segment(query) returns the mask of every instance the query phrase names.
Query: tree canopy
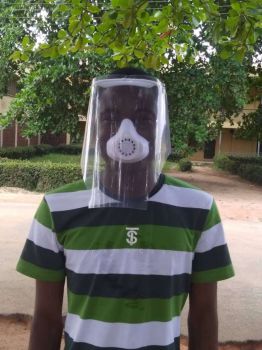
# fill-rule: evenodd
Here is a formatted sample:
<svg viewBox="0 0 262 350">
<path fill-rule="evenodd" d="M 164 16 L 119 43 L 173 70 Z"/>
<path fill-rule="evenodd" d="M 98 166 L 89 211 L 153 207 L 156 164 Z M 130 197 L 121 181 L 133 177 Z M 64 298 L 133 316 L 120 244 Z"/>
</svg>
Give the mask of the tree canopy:
<svg viewBox="0 0 262 350">
<path fill-rule="evenodd" d="M 41 3 L 34 1 L 30 2 L 38 11 L 35 21 L 33 35 L 29 33 L 24 37 L 22 43 L 14 53 L 12 58 L 27 60 L 32 52 L 36 50 L 36 44 L 35 32 L 41 33 L 45 41 L 38 46 L 38 51 L 44 56 L 53 58 L 73 52 L 91 50 L 102 55 L 109 53 L 119 66 L 123 66 L 138 62 L 146 68 L 160 69 L 164 65 L 169 63 L 165 53 L 171 52 L 179 61 L 188 60 L 192 63 L 199 54 L 199 49 L 195 44 L 195 37 L 201 35 L 206 42 L 215 47 L 222 58 L 234 57 L 242 61 L 247 51 L 252 51 L 257 39 L 262 33 L 262 6 L 260 0 L 247 0 L 243 1 L 231 0 L 126 0 L 90 0 L 69 0 L 65 1 L 47 0 Z M 52 20 L 52 26 L 48 25 L 50 16 Z"/>
<path fill-rule="evenodd" d="M 42 2 L 38 0 L 8 0 L 0 3 L 0 67 L 3 73 L 0 77 L 0 94 L 4 94 L 7 81 L 13 73 L 19 81 L 20 89 L 7 115 L 0 119 L 0 124 L 5 125 L 15 118 L 23 125 L 27 136 L 48 131 L 57 133 L 68 132 L 77 136 L 79 115 L 86 113 L 91 79 L 95 76 L 105 74 L 117 66 L 133 65 L 147 68 L 157 74 L 166 84 L 168 94 L 173 147 L 181 154 L 185 155 L 203 146 L 204 142 L 215 137 L 224 120 L 239 112 L 248 100 L 248 92 L 250 84 L 248 77 L 251 73 L 255 76 L 261 74 L 261 66 L 253 67 L 253 60 L 261 51 L 262 17 L 262 8 L 260 0 L 231 1 L 227 0 L 148 0 L 90 0 L 46 0 Z"/>
</svg>

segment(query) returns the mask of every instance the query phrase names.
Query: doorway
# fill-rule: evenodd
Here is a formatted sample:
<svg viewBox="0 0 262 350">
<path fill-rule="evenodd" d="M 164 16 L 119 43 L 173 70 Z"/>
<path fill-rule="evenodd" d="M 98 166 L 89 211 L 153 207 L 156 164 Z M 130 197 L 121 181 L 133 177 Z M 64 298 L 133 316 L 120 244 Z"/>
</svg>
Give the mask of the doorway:
<svg viewBox="0 0 262 350">
<path fill-rule="evenodd" d="M 215 152 L 216 140 L 213 140 L 206 142 L 204 146 L 204 159 L 213 159 L 215 155 Z"/>
</svg>

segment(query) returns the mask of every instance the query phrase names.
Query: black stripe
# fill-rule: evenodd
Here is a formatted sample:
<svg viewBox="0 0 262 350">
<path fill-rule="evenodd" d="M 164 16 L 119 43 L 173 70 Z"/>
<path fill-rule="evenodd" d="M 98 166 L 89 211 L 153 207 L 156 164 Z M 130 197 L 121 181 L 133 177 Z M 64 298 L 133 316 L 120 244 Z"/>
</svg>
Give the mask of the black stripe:
<svg viewBox="0 0 262 350">
<path fill-rule="evenodd" d="M 56 232 L 60 232 L 67 229 L 81 227 L 108 225 L 144 225 L 149 224 L 153 225 L 172 226 L 202 231 L 208 212 L 206 209 L 190 208 L 185 208 L 154 202 L 148 202 L 147 210 L 142 210 L 130 208 L 98 208 L 90 209 L 86 207 L 64 211 L 60 211 L 52 212 Z"/>
<path fill-rule="evenodd" d="M 67 270 L 67 279 L 68 287 L 74 294 L 85 294 L 94 297 L 133 298 L 131 299 L 148 298 L 169 298 L 175 295 L 178 295 L 182 293 L 188 293 L 190 289 L 191 275 L 189 274 L 182 274 L 173 276 L 147 275 L 117 274 L 83 274 L 75 273 L 70 270 Z"/>
<path fill-rule="evenodd" d="M 223 267 L 228 265 L 231 264 L 231 261 L 227 245 L 223 245 L 214 248 L 206 252 L 202 253 L 195 253 L 194 259 L 193 262 L 193 271 L 196 272 Z"/>
<path fill-rule="evenodd" d="M 28 239 L 27 239 L 23 250 L 21 256 L 21 258 L 31 263 L 40 267 L 49 269 L 56 270 L 64 269 L 65 265 L 65 261 L 63 253 L 59 252 L 60 253 L 56 253 L 48 249 L 38 246 L 32 241 Z"/>
<path fill-rule="evenodd" d="M 66 332 L 64 333 L 65 337 L 65 350 L 127 350 L 125 349 L 119 348 L 113 347 L 115 348 L 109 347 L 99 347 L 89 344 L 81 342 L 74 342 L 72 338 Z M 148 346 L 132 349 L 133 350 L 179 350 L 180 348 L 180 338 L 176 336 L 173 343 L 169 345 L 165 346 L 158 346 L 160 345 L 152 346 Z M 118 335 L 112 334 L 113 337 Z"/>
</svg>

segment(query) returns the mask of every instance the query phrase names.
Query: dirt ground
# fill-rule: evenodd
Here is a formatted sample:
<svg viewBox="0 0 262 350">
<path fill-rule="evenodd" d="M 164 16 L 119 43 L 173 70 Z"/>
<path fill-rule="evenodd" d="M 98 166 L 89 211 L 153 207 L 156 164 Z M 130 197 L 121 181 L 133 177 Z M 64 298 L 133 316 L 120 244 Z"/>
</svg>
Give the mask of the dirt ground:
<svg viewBox="0 0 262 350">
<path fill-rule="evenodd" d="M 237 176 L 232 175 L 217 171 L 208 166 L 195 167 L 191 173 L 182 173 L 172 172 L 173 175 L 191 183 L 213 194 L 219 208 L 222 219 L 235 219 L 251 221 L 262 222 L 262 187 L 250 184 L 249 182 L 242 180 Z M 24 346 L 28 341 L 31 319 L 29 316 L 18 315 L 0 316 L 0 350 L 27 350 Z M 227 343 L 219 345 L 219 350 L 262 350 L 262 342 L 249 341 L 244 343 Z M 0 191 L 5 193 L 5 196 L 16 196 L 18 203 L 26 191 L 18 189 L 4 188 L 0 188 Z M 187 339 L 182 336 L 181 343 L 181 350 L 187 350 Z"/>
<path fill-rule="evenodd" d="M 0 346 L 0 350 L 26 350 L 23 344 L 28 344 L 29 335 L 30 331 L 31 319 L 29 316 L 17 315 L 13 315 L 9 316 L 0 316 L 0 337 L 1 341 Z M 219 350 L 262 350 L 262 343 L 249 341 L 244 343 L 230 343 L 224 344 L 219 346 Z M 181 337 L 181 350 L 188 350 L 186 337 Z"/>
</svg>

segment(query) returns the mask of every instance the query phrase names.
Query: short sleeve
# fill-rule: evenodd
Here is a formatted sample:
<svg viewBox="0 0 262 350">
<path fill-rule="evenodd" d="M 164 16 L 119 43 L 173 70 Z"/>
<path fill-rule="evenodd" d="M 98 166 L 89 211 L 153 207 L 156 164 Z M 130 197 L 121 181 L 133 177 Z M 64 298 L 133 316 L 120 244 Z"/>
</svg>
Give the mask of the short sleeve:
<svg viewBox="0 0 262 350">
<path fill-rule="evenodd" d="M 23 274 L 38 280 L 58 282 L 64 280 L 65 276 L 65 260 L 62 246 L 58 242 L 56 234 L 53 229 L 53 223 L 51 214 L 47 203 L 45 199 L 43 199 L 34 217 L 30 230 L 21 255 L 16 268 L 17 271 Z"/>
<path fill-rule="evenodd" d="M 231 260 L 227 244 L 226 243 L 224 232 L 220 217 L 215 201 L 213 199 L 212 205 L 209 211 L 201 234 L 196 246 L 192 269 L 192 283 L 210 283 L 229 278 L 235 275 Z"/>
</svg>

